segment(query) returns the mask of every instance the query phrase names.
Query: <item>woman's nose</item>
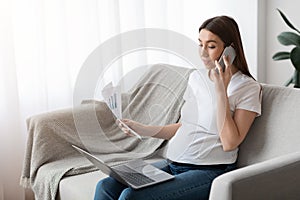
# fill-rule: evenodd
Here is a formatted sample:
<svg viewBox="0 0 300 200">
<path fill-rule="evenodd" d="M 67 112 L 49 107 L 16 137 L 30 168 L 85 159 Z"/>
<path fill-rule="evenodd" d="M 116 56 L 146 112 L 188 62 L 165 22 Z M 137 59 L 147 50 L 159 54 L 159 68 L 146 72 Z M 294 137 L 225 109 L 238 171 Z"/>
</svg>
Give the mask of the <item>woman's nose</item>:
<svg viewBox="0 0 300 200">
<path fill-rule="evenodd" d="M 199 47 L 199 52 L 201 57 L 208 57 L 208 53 L 205 47 L 203 46 L 204 47 Z"/>
</svg>

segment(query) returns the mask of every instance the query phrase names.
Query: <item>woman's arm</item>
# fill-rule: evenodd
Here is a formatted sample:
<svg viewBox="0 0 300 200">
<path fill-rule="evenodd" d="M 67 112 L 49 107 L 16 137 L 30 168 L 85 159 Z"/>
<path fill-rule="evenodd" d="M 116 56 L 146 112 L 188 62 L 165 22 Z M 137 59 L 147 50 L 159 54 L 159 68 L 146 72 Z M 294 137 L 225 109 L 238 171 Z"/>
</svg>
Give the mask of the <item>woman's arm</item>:
<svg viewBox="0 0 300 200">
<path fill-rule="evenodd" d="M 227 95 L 223 95 L 218 97 L 217 109 L 218 109 L 217 119 L 217 123 L 220 136 L 220 139 L 222 143 L 223 149 L 225 151 L 229 151 L 233 150 L 239 146 L 246 136 L 257 114 L 257 113 L 245 110 L 239 109 L 236 110 L 233 117 L 231 116 L 229 103 Z M 224 107 L 224 103 L 225 101 L 225 105 Z"/>
<path fill-rule="evenodd" d="M 227 58 L 224 59 L 226 66 L 225 70 L 223 73 L 220 66 L 216 61 L 216 64 L 219 68 L 219 75 L 213 70 L 212 76 L 215 83 L 216 92 L 217 98 L 217 124 L 221 142 L 223 146 L 223 151 L 229 151 L 233 150 L 239 146 L 246 136 L 257 114 L 257 113 L 245 110 L 239 109 L 235 110 L 234 116 L 231 116 L 229 101 L 227 94 L 227 88 L 231 79 L 232 75 L 231 68 L 229 67 Z"/>
<path fill-rule="evenodd" d="M 155 126 L 145 125 L 132 120 L 124 119 L 121 121 L 123 122 L 132 129 L 142 136 L 159 138 L 168 140 L 172 138 L 175 134 L 178 129 L 181 125 L 180 123 L 171 124 L 164 126 Z M 129 130 L 126 128 L 120 123 L 119 122 L 119 127 L 121 128 L 123 132 L 129 135 L 131 135 Z"/>
</svg>

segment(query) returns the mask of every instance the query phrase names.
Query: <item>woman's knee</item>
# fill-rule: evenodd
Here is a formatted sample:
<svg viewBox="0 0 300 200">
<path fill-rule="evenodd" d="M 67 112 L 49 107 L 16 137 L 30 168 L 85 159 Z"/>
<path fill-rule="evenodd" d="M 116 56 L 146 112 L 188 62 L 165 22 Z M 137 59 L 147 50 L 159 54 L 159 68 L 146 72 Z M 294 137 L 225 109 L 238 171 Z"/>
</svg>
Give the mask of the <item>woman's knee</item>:
<svg viewBox="0 0 300 200">
<path fill-rule="evenodd" d="M 114 184 L 114 180 L 112 178 L 108 177 L 108 178 L 103 179 L 97 183 L 95 191 L 95 198 L 96 200 L 98 196 L 99 197 L 107 196 L 109 192 L 107 191 L 110 191 Z"/>
<path fill-rule="evenodd" d="M 135 189 L 129 188 L 125 188 L 127 189 L 123 190 L 120 196 L 119 200 L 129 200 L 129 199 L 131 200 L 140 199 L 137 195 L 137 191 L 133 190 Z"/>
<path fill-rule="evenodd" d="M 95 190 L 95 197 L 100 195 L 100 194 L 104 192 L 104 191 L 107 186 L 106 187 L 108 180 L 104 179 L 103 179 L 97 183 Z"/>
<path fill-rule="evenodd" d="M 117 199 L 121 193 L 127 186 L 124 185 L 120 183 L 113 178 L 109 177 L 103 179 L 97 183 L 96 188 L 95 195 L 95 199 L 99 199 L 103 200 L 110 199 Z"/>
<path fill-rule="evenodd" d="M 96 188 L 96 192 L 98 190 L 102 190 L 108 187 L 110 187 L 108 186 L 112 183 L 111 182 L 110 178 L 106 178 L 101 180 L 97 183 Z"/>
</svg>

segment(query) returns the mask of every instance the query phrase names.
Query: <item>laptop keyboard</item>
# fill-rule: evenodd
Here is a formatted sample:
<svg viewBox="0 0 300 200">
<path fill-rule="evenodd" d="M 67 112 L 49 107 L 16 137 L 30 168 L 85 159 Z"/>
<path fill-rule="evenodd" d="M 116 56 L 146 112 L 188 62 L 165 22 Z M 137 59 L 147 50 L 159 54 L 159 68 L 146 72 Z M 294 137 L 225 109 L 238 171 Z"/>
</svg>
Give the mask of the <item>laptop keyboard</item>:
<svg viewBox="0 0 300 200">
<path fill-rule="evenodd" d="M 129 167 L 124 165 L 123 167 L 122 165 L 123 170 L 119 169 L 118 170 L 119 175 L 121 176 L 129 182 L 134 185 L 138 185 L 137 186 L 146 184 L 154 182 L 154 180 L 140 173 L 134 171 L 130 168 Z"/>
</svg>

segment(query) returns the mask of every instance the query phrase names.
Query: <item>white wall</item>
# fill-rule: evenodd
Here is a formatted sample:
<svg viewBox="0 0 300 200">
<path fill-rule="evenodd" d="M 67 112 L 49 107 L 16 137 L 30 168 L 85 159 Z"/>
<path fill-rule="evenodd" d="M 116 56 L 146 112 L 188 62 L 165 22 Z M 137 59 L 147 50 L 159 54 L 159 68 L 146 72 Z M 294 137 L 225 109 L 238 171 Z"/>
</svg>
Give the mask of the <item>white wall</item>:
<svg viewBox="0 0 300 200">
<path fill-rule="evenodd" d="M 265 67 L 265 73 L 263 81 L 267 83 L 278 85 L 283 85 L 291 76 L 294 70 L 294 68 L 289 60 L 279 61 L 273 61 L 272 58 L 275 52 L 289 50 L 293 47 L 286 47 L 280 44 L 277 39 L 277 35 L 284 31 L 292 31 L 284 22 L 279 14 L 275 9 L 278 8 L 285 13 L 288 18 L 294 25 L 296 27 L 300 29 L 300 21 L 299 14 L 300 0 L 284 0 L 286 1 L 278 0 L 265 0 L 265 18 L 266 26 L 264 31 L 266 35 L 265 39 L 265 43 L 263 42 L 258 46 L 264 48 L 265 45 L 265 53 L 260 54 L 259 57 L 265 60 L 261 62 L 259 67 Z M 264 21 L 263 14 L 260 19 Z"/>
</svg>

